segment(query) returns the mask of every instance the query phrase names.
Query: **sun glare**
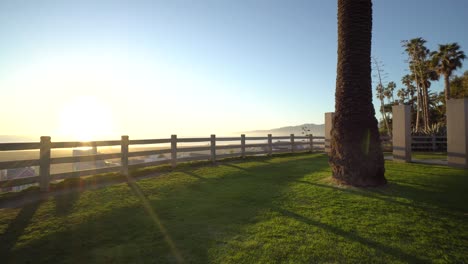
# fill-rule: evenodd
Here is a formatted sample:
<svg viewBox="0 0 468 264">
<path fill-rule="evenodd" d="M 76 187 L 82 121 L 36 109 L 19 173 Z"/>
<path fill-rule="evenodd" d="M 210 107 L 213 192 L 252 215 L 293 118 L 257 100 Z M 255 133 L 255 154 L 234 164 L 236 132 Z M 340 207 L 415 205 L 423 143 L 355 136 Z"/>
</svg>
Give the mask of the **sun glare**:
<svg viewBox="0 0 468 264">
<path fill-rule="evenodd" d="M 107 107 L 95 97 L 89 97 L 76 97 L 65 105 L 64 106 L 60 114 L 60 134 L 65 137 L 74 140 L 85 141 L 98 140 L 103 138 L 112 134 L 113 130 L 112 114 L 108 107 Z"/>
</svg>

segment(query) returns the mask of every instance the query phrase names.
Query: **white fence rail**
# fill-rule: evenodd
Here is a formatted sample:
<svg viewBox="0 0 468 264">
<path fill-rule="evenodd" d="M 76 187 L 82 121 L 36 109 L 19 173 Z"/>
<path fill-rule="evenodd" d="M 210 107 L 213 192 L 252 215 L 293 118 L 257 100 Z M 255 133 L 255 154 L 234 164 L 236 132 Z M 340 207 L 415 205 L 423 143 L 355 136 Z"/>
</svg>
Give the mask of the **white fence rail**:
<svg viewBox="0 0 468 264">
<path fill-rule="evenodd" d="M 1 175 L 0 182 L 0 189 L 38 183 L 42 191 L 47 191 L 52 181 L 111 172 L 119 172 L 128 176 L 129 169 L 166 164 L 170 164 L 174 167 L 180 162 L 210 160 L 214 163 L 220 159 L 232 157 L 245 157 L 249 155 L 271 155 L 278 152 L 315 151 L 324 149 L 324 137 L 304 136 L 294 136 L 296 135 L 274 137 L 270 134 L 265 137 L 247 137 L 243 134 L 239 137 L 217 137 L 213 135 L 207 138 L 178 138 L 176 134 L 166 139 L 144 139 L 132 140 L 127 136 L 122 136 L 120 140 L 83 142 L 52 142 L 50 137 L 41 137 L 40 142 L 24 143 L 0 143 L 0 151 L 39 150 L 39 159 L 0 161 L 0 171 L 6 171 L 10 169 L 39 166 L 39 174 L 31 177 L 10 178 L 6 175 Z M 121 159 L 113 166 L 51 174 L 51 165 L 66 163 L 91 162 L 101 161 L 111 159 Z M 51 151 L 57 149 L 87 147 L 108 147 L 110 146 L 120 146 L 120 152 L 113 153 L 58 157 L 51 157 Z M 170 158 L 161 160 L 132 164 L 130 158 L 162 154 L 170 154 Z M 153 145 L 162 144 L 161 148 L 153 150 L 135 151 L 129 151 L 131 146 L 142 145 Z M 178 153 L 203 152 L 193 156 L 178 157 Z M 237 152 L 220 153 L 221 150 L 234 150 L 241 149 Z M 203 146 L 193 146 L 193 143 L 207 143 Z M 230 141 L 232 144 L 222 144 Z M 182 146 L 187 143 L 192 145 Z"/>
<path fill-rule="evenodd" d="M 411 147 L 412 151 L 433 151 L 431 152 L 440 151 L 442 152 L 447 151 L 447 136 L 412 136 Z M 383 145 L 384 151 L 392 151 L 392 141 L 390 137 L 386 136 L 381 136 L 382 143 Z"/>
</svg>

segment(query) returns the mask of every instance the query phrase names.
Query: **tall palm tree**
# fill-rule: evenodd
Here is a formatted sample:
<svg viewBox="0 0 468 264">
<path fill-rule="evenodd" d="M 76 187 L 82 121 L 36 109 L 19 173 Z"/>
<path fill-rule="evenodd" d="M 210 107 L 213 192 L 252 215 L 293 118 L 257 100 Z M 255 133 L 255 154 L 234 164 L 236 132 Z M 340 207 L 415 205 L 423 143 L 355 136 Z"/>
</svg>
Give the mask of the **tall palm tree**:
<svg viewBox="0 0 468 264">
<path fill-rule="evenodd" d="M 412 101 L 414 100 L 414 95 L 416 91 L 416 87 L 413 84 L 414 79 L 411 75 L 407 74 L 408 75 L 403 76 L 401 81 L 402 83 L 406 88 L 406 92 L 409 97 L 410 104 L 412 105 Z"/>
<path fill-rule="evenodd" d="M 394 93 L 395 88 L 396 90 L 396 86 L 395 82 L 392 81 L 388 83 L 386 89 L 385 87 L 384 92 L 385 98 L 386 96 L 390 103 L 392 105 L 394 105 L 395 104 Z"/>
<path fill-rule="evenodd" d="M 419 128 L 420 112 L 422 119 L 424 128 L 428 129 L 430 124 L 429 115 L 429 106 L 428 102 L 429 100 L 428 91 L 430 84 L 429 80 L 433 80 L 433 73 L 431 65 L 429 62 L 428 57 L 431 51 L 425 47 L 426 40 L 422 38 L 414 38 L 414 39 L 402 41 L 403 46 L 409 57 L 409 66 L 415 81 L 418 101 L 417 106 L 417 116 L 415 128 L 418 132 Z"/>
<path fill-rule="evenodd" d="M 439 50 L 432 53 L 433 61 L 437 74 L 444 76 L 445 88 L 445 97 L 446 103 L 450 96 L 450 77 L 455 70 L 462 67 L 462 62 L 466 57 L 463 51 L 460 50 L 460 46 L 456 43 L 449 43 L 451 44 L 439 45 Z"/>
<path fill-rule="evenodd" d="M 399 103 L 401 104 L 405 104 L 406 98 L 407 100 L 408 92 L 404 89 L 402 88 L 397 91 L 397 95 L 399 99 Z"/>
<path fill-rule="evenodd" d="M 385 127 L 387 131 L 387 135 L 390 137 L 392 136 L 390 130 L 388 121 L 387 116 L 385 109 L 385 100 L 384 102 L 385 96 L 384 91 L 385 89 L 381 82 L 378 85 L 377 83 L 376 91 L 376 95 L 378 99 L 379 99 L 381 103 L 380 112 L 381 112 Z"/>
<path fill-rule="evenodd" d="M 372 0 L 338 0 L 338 52 L 337 75 L 335 97 L 335 113 L 331 138 L 331 150 L 329 162 L 332 168 L 333 177 L 342 183 L 358 186 L 378 186 L 386 183 L 383 155 L 375 112 L 372 102 L 371 71 L 371 42 L 372 20 Z"/>
<path fill-rule="evenodd" d="M 378 99 L 379 99 L 381 103 L 381 107 L 380 110 L 385 127 L 388 136 L 391 137 L 391 129 L 390 131 L 387 115 L 385 109 L 385 103 L 384 101 L 385 97 L 384 93 L 385 89 L 382 80 L 385 76 L 384 72 L 382 68 L 382 63 L 378 61 L 374 56 L 373 58 L 371 58 L 374 62 L 375 69 L 376 73 L 375 77 L 377 77 L 378 81 L 378 83 L 376 87 L 376 95 Z"/>
</svg>

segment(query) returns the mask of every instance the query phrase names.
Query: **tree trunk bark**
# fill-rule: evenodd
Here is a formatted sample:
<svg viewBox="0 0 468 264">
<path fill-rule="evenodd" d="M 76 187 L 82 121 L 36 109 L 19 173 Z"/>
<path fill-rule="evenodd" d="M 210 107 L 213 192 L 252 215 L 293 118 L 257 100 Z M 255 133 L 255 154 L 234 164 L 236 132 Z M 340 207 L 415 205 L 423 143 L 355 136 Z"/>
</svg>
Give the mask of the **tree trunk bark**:
<svg viewBox="0 0 468 264">
<path fill-rule="evenodd" d="M 415 130 L 418 131 L 419 131 L 420 125 L 420 119 L 421 101 L 421 90 L 418 84 L 417 87 L 417 95 L 416 112 L 416 119 Z"/>
<path fill-rule="evenodd" d="M 427 130 L 428 128 L 429 130 L 431 125 L 430 120 L 429 103 L 430 103 L 429 98 L 429 90 L 426 86 L 425 88 L 425 108 L 426 114 L 425 114 Z"/>
<path fill-rule="evenodd" d="M 338 52 L 337 75 L 335 99 L 335 113 L 331 138 L 331 151 L 329 161 L 332 168 L 333 177 L 343 183 L 356 186 L 378 186 L 386 183 L 383 155 L 377 122 L 372 101 L 371 74 L 371 42 L 372 20 L 372 0 L 338 0 Z"/>
<path fill-rule="evenodd" d="M 422 87 L 422 105 L 423 117 L 423 121 L 424 129 L 427 130 L 429 129 L 429 113 L 428 108 L 429 110 L 428 101 L 428 90 L 426 86 L 424 84 Z"/>
<path fill-rule="evenodd" d="M 450 85 L 449 77 L 448 74 L 446 74 L 444 75 L 445 91 L 445 97 L 446 105 L 451 96 Z"/>
<path fill-rule="evenodd" d="M 381 111 L 382 117 L 384 121 L 385 127 L 386 127 L 388 136 L 390 137 L 392 136 L 391 133 L 389 126 L 389 125 L 385 111 L 384 102 L 384 100 L 381 100 Z"/>
</svg>

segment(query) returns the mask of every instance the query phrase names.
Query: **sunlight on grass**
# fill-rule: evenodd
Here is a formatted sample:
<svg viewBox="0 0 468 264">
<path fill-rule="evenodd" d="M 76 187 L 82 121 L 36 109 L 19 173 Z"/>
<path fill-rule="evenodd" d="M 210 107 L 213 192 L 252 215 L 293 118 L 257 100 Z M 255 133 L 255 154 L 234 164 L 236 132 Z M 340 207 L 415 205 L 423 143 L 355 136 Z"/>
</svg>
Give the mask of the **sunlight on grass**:
<svg viewBox="0 0 468 264">
<path fill-rule="evenodd" d="M 390 184 L 381 188 L 356 188 L 337 185 L 332 179 L 326 156 L 319 154 L 302 154 L 281 157 L 252 159 L 245 162 L 231 162 L 213 166 L 186 168 L 157 177 L 128 184 L 120 184 L 97 190 L 71 193 L 15 209 L 0 209 L 1 254 L 13 262 L 107 262 L 118 263 L 143 262 L 174 263 L 182 260 L 195 263 L 283 262 L 296 263 L 329 262 L 394 263 L 443 262 L 458 263 L 467 262 L 468 210 L 466 189 L 468 185 L 467 171 L 439 166 L 386 162 L 386 175 Z"/>
</svg>

